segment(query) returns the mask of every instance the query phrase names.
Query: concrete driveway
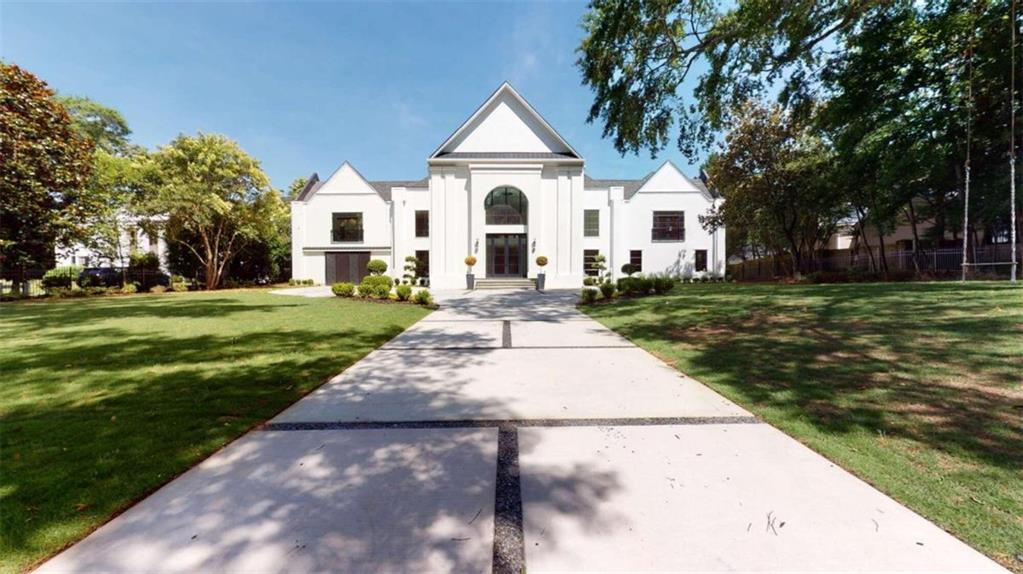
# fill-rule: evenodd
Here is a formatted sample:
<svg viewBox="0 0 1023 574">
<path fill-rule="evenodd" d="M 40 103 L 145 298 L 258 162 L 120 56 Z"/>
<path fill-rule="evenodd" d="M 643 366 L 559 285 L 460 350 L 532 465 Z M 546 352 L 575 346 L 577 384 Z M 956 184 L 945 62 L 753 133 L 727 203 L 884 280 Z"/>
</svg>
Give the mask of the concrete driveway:
<svg viewBox="0 0 1023 574">
<path fill-rule="evenodd" d="M 999 572 L 1001 567 L 937 527 L 692 379 L 684 376 L 574 309 L 575 293 L 479 292 L 436 294 L 442 307 L 256 431 L 243 437 L 43 566 L 41 572 L 301 572 L 496 571 L 922 571 Z"/>
</svg>

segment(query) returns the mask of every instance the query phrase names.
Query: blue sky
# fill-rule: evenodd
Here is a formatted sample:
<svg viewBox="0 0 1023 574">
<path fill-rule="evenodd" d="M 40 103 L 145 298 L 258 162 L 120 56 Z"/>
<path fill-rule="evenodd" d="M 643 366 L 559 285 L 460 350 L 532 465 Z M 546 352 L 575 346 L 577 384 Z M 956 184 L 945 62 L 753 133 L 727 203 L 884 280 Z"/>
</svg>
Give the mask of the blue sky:
<svg viewBox="0 0 1023 574">
<path fill-rule="evenodd" d="M 673 147 L 653 161 L 647 153 L 622 158 L 601 135 L 601 126 L 584 121 L 593 97 L 574 65 L 585 5 L 581 2 L 535 3 L 202 3 L 18 3 L 0 2 L 0 57 L 30 70 L 61 93 L 86 96 L 122 111 L 133 130 L 134 142 L 150 147 L 162 145 L 180 133 L 216 132 L 228 135 L 260 161 L 276 187 L 285 188 L 293 178 L 317 171 L 323 177 L 347 159 L 369 179 L 415 179 L 426 174 L 425 158 L 504 80 L 510 81 L 587 160 L 587 173 L 597 178 L 640 177 L 669 158 L 693 176 L 697 172 Z"/>
</svg>

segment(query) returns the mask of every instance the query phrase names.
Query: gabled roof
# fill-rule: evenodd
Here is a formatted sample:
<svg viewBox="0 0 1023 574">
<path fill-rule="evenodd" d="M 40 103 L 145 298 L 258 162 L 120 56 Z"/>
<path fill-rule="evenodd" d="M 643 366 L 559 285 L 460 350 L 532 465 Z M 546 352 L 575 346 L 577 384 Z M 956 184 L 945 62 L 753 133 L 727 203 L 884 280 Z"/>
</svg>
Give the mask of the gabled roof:
<svg viewBox="0 0 1023 574">
<path fill-rule="evenodd" d="M 307 180 L 306 184 L 298 195 L 293 201 L 306 201 L 322 184 L 319 179 L 318 173 L 314 172 Z"/>
<path fill-rule="evenodd" d="M 428 159 L 440 159 L 445 148 L 454 141 L 458 140 L 475 121 L 496 101 L 501 97 L 507 95 L 520 104 L 528 114 L 534 118 L 550 135 L 568 151 L 567 158 L 581 159 L 580 155 L 574 149 L 508 82 L 504 82 L 480 105 L 472 115 L 467 119 L 430 155 Z M 494 153 L 486 153 L 485 157 L 495 157 L 496 149 Z M 450 153 L 445 158 L 453 159 Z"/>
<path fill-rule="evenodd" d="M 610 187 L 624 187 L 624 199 L 630 199 L 645 186 L 653 176 L 669 166 L 673 169 L 688 183 L 711 198 L 720 198 L 718 194 L 706 186 L 702 180 L 693 179 L 685 174 L 671 161 L 667 159 L 658 169 L 651 172 L 641 179 L 595 179 L 584 175 L 584 189 L 606 189 Z"/>
<path fill-rule="evenodd" d="M 543 152 L 441 152 L 432 159 L 578 159 L 575 155 L 563 153 Z"/>
<path fill-rule="evenodd" d="M 370 181 L 369 184 L 387 201 L 391 201 L 391 189 L 395 187 L 416 188 L 421 188 L 428 187 L 429 183 L 429 178 L 425 177 L 419 180 L 396 180 Z"/>
<path fill-rule="evenodd" d="M 625 198 L 631 198 L 645 182 L 649 179 L 653 172 L 649 172 L 643 179 L 595 179 L 584 174 L 584 189 L 607 189 L 611 187 L 624 187 Z"/>
<path fill-rule="evenodd" d="M 426 177 L 417 180 L 394 180 L 372 181 L 366 180 L 359 171 L 346 160 L 327 180 L 347 166 L 370 187 L 379 194 L 382 199 L 387 202 L 391 202 L 391 191 L 393 187 L 422 188 L 428 187 L 430 178 Z M 320 180 L 318 174 L 314 172 L 309 178 L 304 188 L 293 201 L 308 201 L 326 182 Z"/>
</svg>

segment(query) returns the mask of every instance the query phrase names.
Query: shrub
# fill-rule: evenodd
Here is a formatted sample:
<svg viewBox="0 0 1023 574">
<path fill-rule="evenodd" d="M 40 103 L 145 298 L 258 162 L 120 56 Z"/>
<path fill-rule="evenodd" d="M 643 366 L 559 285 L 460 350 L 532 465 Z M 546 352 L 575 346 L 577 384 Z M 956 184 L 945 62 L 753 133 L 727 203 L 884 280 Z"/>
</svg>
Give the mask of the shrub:
<svg viewBox="0 0 1023 574">
<path fill-rule="evenodd" d="M 94 296 L 105 295 L 108 291 L 107 287 L 99 286 L 91 286 L 83 289 L 83 294 L 90 296 Z"/>
<path fill-rule="evenodd" d="M 536 258 L 535 262 L 536 262 L 537 266 L 541 267 L 541 268 L 546 266 L 549 262 L 547 257 L 542 255 Z"/>
<path fill-rule="evenodd" d="M 156 285 L 156 286 L 151 287 L 149 292 L 159 294 L 163 293 L 167 291 L 167 287 L 165 287 L 161 285 Z"/>
<path fill-rule="evenodd" d="M 185 292 L 189 289 L 188 285 L 182 277 L 180 281 L 172 281 L 170 285 L 170 290 L 174 292 Z"/>
<path fill-rule="evenodd" d="M 631 276 L 639 271 L 639 267 L 631 263 L 627 263 L 621 266 L 621 272 L 629 276 Z"/>
<path fill-rule="evenodd" d="M 588 287 L 584 287 L 581 292 L 581 299 L 584 304 L 593 304 L 597 299 L 599 292 L 597 289 L 592 288 Z"/>
<path fill-rule="evenodd" d="M 133 294 L 138 292 L 138 286 L 134 283 L 129 282 L 124 284 L 119 291 L 123 294 Z"/>
<path fill-rule="evenodd" d="M 381 275 L 386 272 L 388 267 L 386 262 L 382 260 L 378 259 L 371 259 L 367 264 L 367 269 L 372 275 L 377 276 Z"/>
<path fill-rule="evenodd" d="M 355 284 L 348 282 L 341 282 L 332 284 L 331 289 L 334 295 L 342 297 L 353 297 L 355 293 Z"/>
<path fill-rule="evenodd" d="M 403 284 L 396 287 L 395 290 L 398 301 L 407 301 L 411 298 L 413 290 L 411 286 L 407 284 Z"/>
<path fill-rule="evenodd" d="M 652 278 L 653 289 L 656 294 L 662 295 L 670 292 L 673 287 L 675 282 L 671 277 L 665 276 L 659 276 Z"/>
<path fill-rule="evenodd" d="M 649 294 L 653 288 L 653 280 L 648 277 L 640 276 L 638 277 L 634 277 L 635 285 L 635 290 L 634 294 L 640 296 L 645 296 Z"/>
<path fill-rule="evenodd" d="M 596 285 L 596 278 L 591 276 L 585 276 L 583 279 L 583 285 L 586 286 L 592 286 Z"/>
<path fill-rule="evenodd" d="M 129 268 L 152 271 L 157 271 L 160 267 L 160 261 L 158 255 L 151 252 L 133 251 L 129 257 Z"/>
<path fill-rule="evenodd" d="M 431 295 L 429 291 L 424 289 L 418 291 L 413 295 L 412 299 L 414 303 L 421 305 L 428 306 L 433 304 L 433 300 Z"/>
<path fill-rule="evenodd" d="M 471 269 L 477 262 L 477 258 L 472 255 L 468 255 L 464 260 L 465 265 L 469 268 L 469 273 L 471 273 Z"/>
<path fill-rule="evenodd" d="M 360 296 L 380 299 L 385 299 L 389 296 L 392 286 L 392 280 L 389 276 L 383 275 L 372 275 L 364 278 L 358 287 L 358 293 Z"/>
<path fill-rule="evenodd" d="M 291 286 L 296 286 L 297 284 L 297 280 L 294 278 L 290 278 L 288 282 L 288 285 Z M 172 277 L 172 281 L 173 283 L 173 279 Z"/>
<path fill-rule="evenodd" d="M 615 285 L 609 281 L 600 284 L 599 289 L 604 299 L 608 299 L 608 300 L 613 298 L 616 290 Z"/>
<path fill-rule="evenodd" d="M 42 279 L 42 286 L 47 290 L 59 288 L 71 289 L 73 283 L 81 273 L 83 269 L 80 266 L 72 265 L 59 267 L 46 271 Z"/>
</svg>

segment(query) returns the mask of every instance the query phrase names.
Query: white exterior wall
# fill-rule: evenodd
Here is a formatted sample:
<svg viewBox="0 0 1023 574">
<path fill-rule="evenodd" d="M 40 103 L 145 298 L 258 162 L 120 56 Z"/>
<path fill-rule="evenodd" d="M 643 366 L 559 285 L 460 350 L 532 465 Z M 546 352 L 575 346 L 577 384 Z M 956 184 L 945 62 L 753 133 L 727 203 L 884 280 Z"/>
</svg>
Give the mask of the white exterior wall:
<svg viewBox="0 0 1023 574">
<path fill-rule="evenodd" d="M 392 187 L 388 202 L 347 162 L 308 197 L 292 204 L 293 277 L 325 282 L 325 251 L 371 251 L 371 257 L 387 260 L 392 277 L 402 277 L 405 257 L 419 250 L 430 250 L 430 286 L 441 289 L 465 288 L 465 257 L 472 253 L 478 260 L 473 272 L 477 279 L 487 278 L 486 234 L 491 233 L 525 233 L 527 237 L 527 277 L 536 277 L 540 270 L 534 262 L 539 255 L 547 256 L 546 281 L 549 288 L 580 288 L 584 275 L 583 250 L 595 249 L 606 256 L 608 272 L 618 278 L 622 265 L 629 262 L 630 250 L 643 250 L 643 272 L 687 276 L 694 275 L 695 249 L 708 250 L 708 273 L 724 273 L 724 229 L 710 235 L 699 223 L 698 216 L 707 212 L 714 200 L 669 162 L 663 165 L 631 195 L 622 187 L 585 189 L 583 161 L 510 86 L 504 85 L 428 159 L 427 188 Z M 528 221 L 525 226 L 486 225 L 483 204 L 489 192 L 504 185 L 520 189 L 528 199 Z M 685 211 L 686 238 L 684 242 L 654 242 L 651 237 L 653 211 Z M 357 244 L 331 242 L 332 214 L 336 212 L 362 212 L 365 239 Z M 599 210 L 600 228 L 597 238 L 582 235 L 585 209 Z M 415 211 L 429 210 L 430 237 L 415 238 Z"/>
<path fill-rule="evenodd" d="M 624 205 L 629 227 L 623 238 L 622 250 L 624 258 L 623 263 L 628 262 L 629 250 L 643 250 L 642 268 L 644 273 L 688 277 L 710 274 L 724 274 L 724 252 L 723 229 L 713 234 L 705 230 L 699 222 L 698 216 L 706 213 L 713 203 L 700 192 L 640 192 Z M 653 215 L 654 211 L 684 211 L 685 229 L 685 240 L 680 242 L 652 240 Z M 695 272 L 695 250 L 707 250 L 707 273 Z M 618 265 L 615 270 L 619 270 L 622 265 Z"/>
</svg>

